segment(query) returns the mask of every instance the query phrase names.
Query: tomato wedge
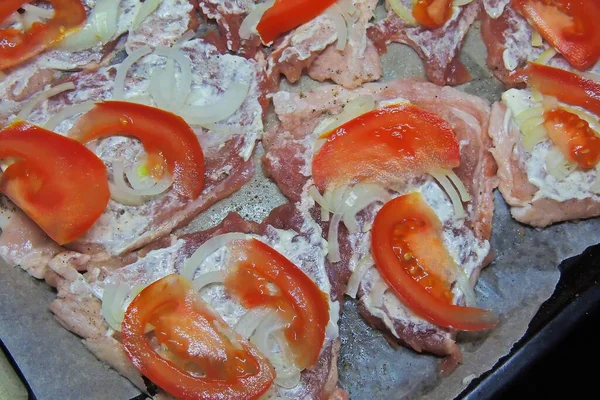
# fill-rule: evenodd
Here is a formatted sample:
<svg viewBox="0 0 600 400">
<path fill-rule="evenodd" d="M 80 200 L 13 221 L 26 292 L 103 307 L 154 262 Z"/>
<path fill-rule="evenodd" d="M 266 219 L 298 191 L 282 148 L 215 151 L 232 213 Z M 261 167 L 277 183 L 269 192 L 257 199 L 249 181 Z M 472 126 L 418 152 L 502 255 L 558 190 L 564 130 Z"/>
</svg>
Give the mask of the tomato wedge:
<svg viewBox="0 0 600 400">
<path fill-rule="evenodd" d="M 442 237 L 443 233 L 441 223 L 434 211 L 428 206 L 420 193 L 411 193 L 397 198 L 385 204 L 375 217 L 372 233 L 372 251 L 376 266 L 385 280 L 400 300 L 416 313 L 434 324 L 451 329 L 472 331 L 488 329 L 498 324 L 498 318 L 489 311 L 475 308 L 452 305 L 451 280 L 454 261 L 444 246 Z"/>
<path fill-rule="evenodd" d="M 22 63 L 56 44 L 86 21 L 86 12 L 80 0 L 47 0 L 54 8 L 54 17 L 45 24 L 36 22 L 25 32 L 15 29 L 6 29 L 0 30 L 0 71 Z M 2 0 L 0 7 L 0 23 L 13 13 L 17 11 L 22 5 L 31 2 L 31 0 Z"/>
<path fill-rule="evenodd" d="M 126 353 L 136 367 L 153 382 L 175 397 L 186 400 L 222 400 L 255 399 L 267 391 L 275 377 L 275 372 L 266 358 L 262 355 L 244 338 L 236 333 L 200 299 L 189 281 L 176 273 L 163 278 L 144 289 L 132 302 L 126 311 L 122 326 L 122 342 Z M 155 337 L 169 349 L 168 359 L 161 356 L 151 345 L 145 333 L 147 324 L 153 324 Z"/>
<path fill-rule="evenodd" d="M 312 171 L 315 184 L 319 189 L 333 188 L 364 181 L 372 183 L 387 184 L 409 179 L 434 170 L 456 168 L 460 163 L 460 149 L 456 136 L 451 127 L 446 121 L 436 115 L 411 105 L 391 105 L 362 115 L 334 130 L 326 142 L 316 154 L 312 163 Z"/>
<path fill-rule="evenodd" d="M 453 9 L 453 0 L 418 0 L 413 7 L 413 15 L 418 22 L 425 27 L 431 29 L 437 29 L 443 26 L 452 17 Z"/>
<path fill-rule="evenodd" d="M 582 107 L 600 116 L 600 83 L 589 78 L 560 69 L 534 63 L 530 63 L 524 71 L 526 75 L 528 84 L 533 88 L 545 95 L 556 97 L 562 102 Z"/>
<path fill-rule="evenodd" d="M 526 18 L 529 22 L 540 34 L 544 38 L 575 67 L 581 70 L 587 70 L 600 59 L 600 28 L 597 22 L 597 17 L 600 13 L 600 5 L 599 1 L 573 0 L 512 0 L 512 5 L 515 10 Z"/>
<path fill-rule="evenodd" d="M 600 161 L 600 137 L 590 128 L 589 123 L 573 113 L 560 109 L 556 109 L 545 112 L 545 121 L 544 125 L 551 139 L 565 156 L 569 160 L 575 163 L 580 167 L 584 169 L 590 169 L 595 168 Z"/>
<path fill-rule="evenodd" d="M 70 242 L 88 230 L 104 211 L 109 200 L 110 195 L 106 175 L 106 166 L 94 153 L 78 142 L 39 127 L 22 122 L 16 122 L 0 132 L 0 158 L 16 160 L 4 172 L 0 179 L 0 190 L 19 207 L 54 240 L 61 245 Z"/>
<path fill-rule="evenodd" d="M 325 339 L 325 330 L 329 320 L 329 309 L 328 298 L 309 277 L 284 256 L 266 244 L 256 239 L 234 241 L 230 246 L 233 262 L 225 280 L 225 286 L 230 293 L 238 298 L 247 309 L 265 305 L 280 310 L 287 319 L 292 321 L 285 331 L 286 338 L 294 355 L 296 366 L 300 369 L 310 367 L 317 361 Z M 275 291 L 269 289 L 270 284 L 276 287 Z"/>
<path fill-rule="evenodd" d="M 257 26 L 257 30 L 261 37 L 263 43 L 268 44 L 272 42 L 282 34 L 310 21 L 318 16 L 338 0 L 276 0 L 273 6 L 268 9 L 263 15 Z"/>
<path fill-rule="evenodd" d="M 169 172 L 174 177 L 174 189 L 183 196 L 195 199 L 200 195 L 204 186 L 204 158 L 202 149 L 193 130 L 183 119 L 176 115 L 153 107 L 134 103 L 115 101 L 108 101 L 97 104 L 87 113 L 80 118 L 69 132 L 69 136 L 83 143 L 89 142 L 93 140 L 113 136 L 131 136 L 140 140 L 148 153 L 147 170 L 156 178 L 161 178 L 165 163 Z"/>
</svg>

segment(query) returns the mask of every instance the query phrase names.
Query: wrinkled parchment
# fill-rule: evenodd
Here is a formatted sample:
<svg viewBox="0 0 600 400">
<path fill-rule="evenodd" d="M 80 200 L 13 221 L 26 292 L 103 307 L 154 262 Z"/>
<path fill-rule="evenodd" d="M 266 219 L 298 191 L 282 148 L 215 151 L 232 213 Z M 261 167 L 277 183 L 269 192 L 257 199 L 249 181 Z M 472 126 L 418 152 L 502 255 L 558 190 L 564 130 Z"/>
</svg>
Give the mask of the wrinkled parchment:
<svg viewBox="0 0 600 400">
<path fill-rule="evenodd" d="M 562 260 L 581 253 L 589 246 L 600 242 L 600 219 L 557 225 L 539 232 L 513 221 L 501 196 L 497 193 L 492 246 L 497 258 L 482 274 L 476 289 L 480 306 L 492 309 L 501 315 L 501 325 L 485 334 L 464 334 L 458 338 L 464 353 L 464 362 L 452 375 L 443 379 L 439 377 L 439 359 L 389 344 L 381 333 L 368 327 L 360 318 L 353 302 L 347 301 L 341 321 L 342 347 L 339 365 L 341 386 L 349 392 L 352 399 L 406 398 L 449 399 L 459 394 L 473 378 L 490 369 L 523 335 L 541 304 L 550 297 L 559 279 L 558 265 Z M 46 309 L 54 294 L 40 282 L 34 282 L 24 272 L 0 267 L 0 335 L 15 357 L 40 399 L 129 399 L 138 393 L 126 380 L 97 361 L 83 346 L 78 338 L 62 329 Z M 254 179 L 237 193 L 212 208 L 181 231 L 188 232 L 213 226 L 232 210 L 251 220 L 261 221 L 272 209 L 285 201 L 273 183 L 265 179 L 259 168 Z M 492 101 L 498 100 L 503 87 L 491 77 L 485 66 L 485 49 L 476 28 L 468 36 L 461 57 L 473 75 L 473 81 L 463 86 L 464 90 Z M 392 45 L 384 59 L 385 79 L 423 75 L 422 64 L 410 48 Z M 293 85 L 292 90 L 304 89 L 315 84 L 305 79 L 298 85 Z M 262 152 L 260 148 L 256 158 L 258 164 Z"/>
</svg>

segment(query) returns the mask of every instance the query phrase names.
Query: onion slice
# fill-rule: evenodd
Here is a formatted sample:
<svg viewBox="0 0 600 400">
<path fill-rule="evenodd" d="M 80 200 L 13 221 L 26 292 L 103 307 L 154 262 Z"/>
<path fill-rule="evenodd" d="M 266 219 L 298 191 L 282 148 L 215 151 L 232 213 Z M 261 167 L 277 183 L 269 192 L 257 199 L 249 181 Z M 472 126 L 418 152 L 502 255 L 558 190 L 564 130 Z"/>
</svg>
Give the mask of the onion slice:
<svg viewBox="0 0 600 400">
<path fill-rule="evenodd" d="M 328 134 L 340 126 L 362 115 L 375 109 L 376 105 L 375 100 L 371 95 L 362 95 L 352 100 L 345 105 L 343 111 L 334 118 L 334 120 L 323 129 L 321 137 L 328 136 Z M 316 152 L 318 149 L 315 149 L 315 154 Z"/>
<path fill-rule="evenodd" d="M 557 51 L 553 48 L 549 48 L 543 52 L 534 62 L 538 64 L 546 65 L 557 53 Z"/>
<path fill-rule="evenodd" d="M 248 40 L 252 35 L 257 34 L 256 28 L 262 17 L 265 12 L 274 5 L 275 1 L 274 0 L 270 0 L 264 3 L 256 5 L 243 21 L 240 26 L 239 33 L 240 38 Z"/>
<path fill-rule="evenodd" d="M 551 175 L 557 179 L 557 181 L 562 181 L 572 172 L 577 168 L 576 164 L 569 161 L 557 147 L 554 147 L 550 149 L 545 158 L 546 171 Z"/>
<path fill-rule="evenodd" d="M 197 291 L 201 291 L 205 287 L 212 284 L 217 283 L 223 283 L 225 279 L 225 275 L 223 271 L 217 270 L 218 271 L 213 271 L 201 274 L 196 278 L 194 279 L 192 284 L 194 289 Z"/>
<path fill-rule="evenodd" d="M 248 235 L 241 233 L 225 233 L 227 234 L 218 235 L 211 238 L 201 245 L 184 263 L 181 275 L 189 280 L 193 280 L 197 270 L 205 260 L 209 256 L 221 248 L 236 240 L 244 240 L 248 238 Z"/>
<path fill-rule="evenodd" d="M 61 111 L 54 115 L 44 124 L 44 128 L 48 130 L 54 131 L 62 122 L 79 114 L 85 113 L 91 109 L 96 103 L 92 101 L 88 101 L 83 103 L 77 104 L 61 109 Z"/>
<path fill-rule="evenodd" d="M 384 297 L 385 293 L 389 288 L 388 284 L 386 283 L 384 279 L 380 278 L 377 282 L 372 285 L 370 294 L 371 304 L 375 307 L 379 307 L 383 306 L 384 302 Z"/>
<path fill-rule="evenodd" d="M 456 190 L 446 175 L 443 174 L 443 172 L 431 172 L 431 174 L 435 179 L 443 188 L 449 197 L 453 205 L 454 209 L 454 214 L 457 219 L 461 219 L 467 217 L 460 197 Z"/>
<path fill-rule="evenodd" d="M 262 306 L 253 308 L 246 312 L 238 321 L 234 326 L 234 330 L 239 334 L 247 339 L 251 337 L 254 333 L 257 328 L 264 320 L 273 310 L 270 308 Z"/>
<path fill-rule="evenodd" d="M 130 289 L 126 284 L 116 285 L 108 282 L 105 287 L 102 299 L 101 314 L 112 329 L 116 331 L 121 331 L 121 326 L 124 316 L 124 311 L 123 306 L 128 294 L 129 294 Z"/>
<path fill-rule="evenodd" d="M 110 41 L 116 33 L 118 26 L 118 16 L 120 9 L 120 0 L 98 0 L 87 20 L 83 28 L 79 31 L 70 35 L 60 42 L 58 46 L 63 49 L 71 51 L 79 51 L 91 48 L 100 43 L 104 45 Z"/>
<path fill-rule="evenodd" d="M 352 298 L 356 298 L 360 284 L 366 274 L 371 267 L 375 265 L 372 255 L 368 255 L 359 261 L 359 262 L 352 273 L 347 286 L 345 293 Z"/>
<path fill-rule="evenodd" d="M 226 119 L 233 115 L 244 103 L 249 93 L 250 85 L 246 83 L 237 82 L 233 82 L 223 94 L 220 99 L 211 104 L 202 106 L 190 105 L 185 106 L 183 111 L 179 114 L 191 125 L 195 125 L 206 126 Z"/>
<path fill-rule="evenodd" d="M 388 0 L 388 2 L 393 11 L 408 25 L 417 26 L 418 22 L 417 21 L 412 14 L 412 10 L 410 9 L 402 3 L 402 0 Z"/>
<path fill-rule="evenodd" d="M 135 30 L 143 23 L 145 19 L 153 13 L 159 6 L 163 0 L 145 0 L 137 12 L 132 24 L 133 30 Z"/>
<path fill-rule="evenodd" d="M 147 45 L 139 48 L 134 51 L 122 62 L 118 68 L 116 77 L 115 78 L 115 82 L 113 94 L 113 100 L 124 100 L 125 82 L 126 77 L 129 70 L 135 63 L 143 57 L 151 53 L 152 49 Z"/>
<path fill-rule="evenodd" d="M 328 258 L 330 262 L 335 263 L 341 261 L 338 236 L 339 230 L 339 225 L 341 221 L 342 215 L 335 213 L 331 219 L 328 232 Z"/>
<path fill-rule="evenodd" d="M 337 35 L 337 39 L 336 48 L 339 51 L 343 51 L 347 45 L 348 39 L 348 29 L 345 18 L 343 16 L 342 12 L 336 3 L 331 6 L 331 7 L 326 10 L 325 14 L 333 21 Z"/>
<path fill-rule="evenodd" d="M 67 91 L 75 89 L 75 84 L 72 82 L 67 82 L 55 86 L 38 94 L 30 101 L 23 107 L 17 116 L 18 119 L 22 120 L 26 120 L 30 115 L 35 108 L 44 101 L 54 96 Z"/>
</svg>

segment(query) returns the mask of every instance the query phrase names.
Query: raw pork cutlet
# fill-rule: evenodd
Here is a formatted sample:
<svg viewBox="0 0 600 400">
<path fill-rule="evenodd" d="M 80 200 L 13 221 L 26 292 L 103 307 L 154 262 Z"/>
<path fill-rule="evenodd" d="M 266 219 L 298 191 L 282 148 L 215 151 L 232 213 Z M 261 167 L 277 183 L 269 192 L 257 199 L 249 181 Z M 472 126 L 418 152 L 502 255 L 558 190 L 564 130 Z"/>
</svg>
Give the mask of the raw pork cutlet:
<svg viewBox="0 0 600 400">
<path fill-rule="evenodd" d="M 383 73 L 379 57 L 375 46 L 367 36 L 367 29 L 369 22 L 373 17 L 378 0 L 352 0 L 353 7 L 348 8 L 354 13 L 349 16 L 338 3 L 315 19 L 297 28 L 276 41 L 273 45 L 273 51 L 268 57 L 268 74 L 277 85 L 282 74 L 292 83 L 297 81 L 305 69 L 311 78 L 321 82 L 330 80 L 347 88 L 355 88 L 366 82 L 377 81 Z M 338 42 L 340 34 L 336 28 L 335 20 L 340 18 L 340 12 L 344 15 L 347 25 L 348 34 L 345 46 Z"/>
<path fill-rule="evenodd" d="M 205 160 L 205 189 L 196 200 L 190 201 L 180 196 L 172 189 L 146 200 L 140 205 L 127 205 L 111 200 L 105 212 L 91 229 L 66 247 L 83 253 L 109 257 L 126 253 L 170 232 L 213 204 L 237 190 L 250 179 L 253 172 L 252 156 L 255 144 L 262 134 L 262 108 L 259 102 L 260 90 L 258 82 L 259 70 L 255 62 L 236 56 L 217 54 L 215 47 L 196 39 L 181 45 L 180 50 L 172 48 L 158 48 L 159 54 L 169 54 L 190 63 L 182 68 L 191 70 L 192 86 L 186 102 L 181 108 L 190 114 L 185 118 L 194 118 L 207 111 L 206 104 L 217 107 L 210 115 L 229 110 L 221 122 L 205 124 L 201 121 L 190 121 L 203 148 Z M 88 110 L 91 106 L 90 102 L 114 98 L 118 71 L 126 71 L 122 64 L 101 69 L 93 73 L 82 72 L 71 75 L 68 81 L 75 86 L 75 90 L 62 93 L 40 103 L 27 118 L 30 122 L 46 126 L 63 134 L 69 130 L 80 113 Z M 107 164 L 110 180 L 114 179 L 113 168 L 119 162 L 126 172 L 144 158 L 145 153 L 139 141 L 123 137 L 112 137 L 91 143 L 95 151 Z M 139 60 L 129 71 L 123 85 L 125 99 L 155 103 L 149 92 L 149 78 L 152 71 L 162 73 L 168 72 L 170 62 L 153 52 Z M 185 90 L 181 86 L 183 73 L 171 71 L 168 93 L 162 93 L 161 99 L 170 99 L 175 93 L 182 97 Z M 238 109 L 223 103 L 224 94 L 230 93 L 238 85 L 236 99 L 241 101 Z M 212 128 L 204 129 L 199 122 Z M 141 49 L 149 53 L 151 49 Z"/>
<path fill-rule="evenodd" d="M 488 136 L 489 105 L 483 100 L 448 87 L 441 88 L 429 83 L 412 80 L 398 80 L 383 84 L 370 84 L 352 91 L 331 85 L 300 93 L 280 92 L 273 96 L 275 109 L 280 121 L 278 126 L 265 134 L 263 141 L 265 147 L 264 166 L 267 175 L 271 176 L 285 195 L 301 209 L 308 210 L 323 227 L 324 232 L 329 232 L 329 223 L 321 221 L 320 213 L 308 191 L 312 185 L 311 166 L 316 139 L 349 102 L 362 100 L 368 95 L 380 106 L 392 103 L 409 101 L 413 104 L 438 115 L 450 123 L 461 145 L 461 166 L 455 170 L 471 196 L 466 219 L 457 218 L 447 195 L 431 177 L 424 176 L 409 182 L 399 182 L 395 191 L 388 188 L 386 198 L 390 199 L 406 192 L 420 191 L 444 224 L 444 241 L 458 265 L 462 265 L 473 286 L 476 282 L 481 268 L 489 262 L 489 242 L 494 205 L 492 192 L 496 185 L 496 165 L 488 150 L 492 143 Z M 377 269 L 369 265 L 362 279 L 357 275 L 349 277 L 359 263 L 370 251 L 369 227 L 381 204 L 373 203 L 358 214 L 359 233 L 350 234 L 344 225 L 340 226 L 338 241 L 342 261 L 333 264 L 342 285 L 354 279 L 352 292 L 358 291 L 361 312 L 369 323 L 388 332 L 401 342 L 418 351 L 450 356 L 448 367 L 460 359 L 460 350 L 453 340 L 454 332 L 435 326 L 415 315 L 392 294 L 382 280 Z M 456 293 L 455 300 L 460 302 L 461 293 Z M 374 307 L 374 301 L 382 305 Z"/>
<path fill-rule="evenodd" d="M 453 14 L 443 27 L 436 29 L 428 29 L 424 27 L 409 24 L 396 14 L 387 3 L 388 11 L 388 16 L 369 28 L 369 36 L 375 43 L 381 54 L 385 52 L 389 43 L 399 43 L 406 44 L 415 50 L 424 62 L 425 71 L 430 81 L 441 86 L 448 85 L 458 85 L 470 81 L 471 77 L 467 69 L 462 63 L 458 56 L 463 42 L 470 27 L 473 23 L 478 13 L 480 7 L 479 2 L 475 1 L 468 5 L 460 7 L 454 7 Z M 410 11 L 413 5 L 412 0 L 401 0 Z"/>
<path fill-rule="evenodd" d="M 522 72 L 529 62 L 537 61 L 544 53 L 545 62 L 549 65 L 568 70 L 575 70 L 561 54 L 549 53 L 551 46 L 540 37 L 534 40 L 535 29 L 528 24 L 527 20 L 516 12 L 511 6 L 508 0 L 483 0 L 484 8 L 480 13 L 482 37 L 488 51 L 487 64 L 494 75 L 508 87 L 517 87 L 524 86 L 525 78 Z M 597 74 L 600 70 L 600 62 L 588 70 Z"/>
<path fill-rule="evenodd" d="M 143 3 L 138 0 L 123 0 L 118 3 L 118 12 L 113 16 L 116 20 L 116 29 L 112 36 L 103 43 L 98 40 L 87 41 L 81 40 L 81 44 L 77 47 L 73 36 L 55 49 L 46 51 L 23 64 L 1 72 L 5 76 L 0 81 L 0 96 L 3 100 L 0 106 L 0 126 L 5 126 L 10 113 L 16 114 L 27 100 L 61 77 L 63 72 L 82 70 L 92 71 L 109 62 L 113 54 L 125 46 L 130 52 L 144 45 L 155 46 L 159 45 L 170 46 L 183 36 L 187 30 L 195 30 L 198 25 L 198 19 L 189 0 L 163 0 L 156 10 L 143 20 L 139 20 L 138 14 Z M 89 17 L 93 12 L 97 0 L 83 0 L 83 4 Z M 17 13 L 13 25 L 16 28 L 22 27 L 25 19 Z M 94 18 L 90 18 L 84 30 L 92 31 Z M 39 3 L 40 8 L 48 3 Z M 107 0 L 101 0 L 103 4 L 107 4 Z M 82 47 L 84 50 L 74 50 Z"/>
<path fill-rule="evenodd" d="M 522 121 L 523 111 L 542 107 L 541 103 L 535 102 L 531 91 L 527 89 L 511 89 L 503 94 L 503 100 L 493 106 L 490 124 L 490 134 L 495 145 L 491 151 L 498 164 L 499 189 L 505 200 L 511 207 L 511 214 L 518 221 L 536 227 L 544 227 L 557 222 L 600 216 L 600 173 L 598 168 L 587 170 L 583 170 L 568 162 L 558 149 L 548 137 L 543 138 L 536 144 L 524 146 L 524 136 L 520 127 L 515 121 L 515 117 L 521 121 L 521 126 L 529 125 L 526 119 Z M 597 122 L 598 116 L 592 116 Z M 581 112 L 586 112 L 576 107 Z"/>
<path fill-rule="evenodd" d="M 329 281 L 326 269 L 326 244 L 321 236 L 320 227 L 287 204 L 275 210 L 262 224 L 247 222 L 234 212 L 228 215 L 219 226 L 206 231 L 189 234 L 179 237 L 166 237 L 138 252 L 138 260 L 129 265 L 118 268 L 99 266 L 82 275 L 76 271 L 78 264 L 87 262 L 88 256 L 64 253 L 62 259 L 57 257 L 50 265 L 56 275 L 52 283 L 57 285 L 59 295 L 50 308 L 62 325 L 83 338 L 85 344 L 91 352 L 130 380 L 146 393 L 147 389 L 139 372 L 128 359 L 122 347 L 120 332 L 110 328 L 105 316 L 116 306 L 102 303 L 107 285 L 114 285 L 125 288 L 127 295 L 123 304 L 117 304 L 115 309 L 124 311 L 132 299 L 131 290 L 135 287 L 146 286 L 172 273 L 181 273 L 186 260 L 203 244 L 213 237 L 212 243 L 220 241 L 225 233 L 244 233 L 260 239 L 288 258 L 312 279 L 322 291 L 330 295 L 330 319 L 326 331 L 326 337 L 318 361 L 311 367 L 304 370 L 295 382 L 279 382 L 286 387 L 274 384 L 262 398 L 326 398 L 344 393 L 337 388 L 337 359 L 339 347 L 338 319 L 339 307 Z M 233 328 L 247 311 L 227 293 L 222 285 L 214 284 L 200 290 L 201 297 Z M 199 266 L 196 277 L 225 268 L 229 252 L 225 246 L 206 245 L 212 249 L 206 253 L 207 257 Z M 117 325 L 113 328 L 121 328 L 119 319 Z"/>
</svg>

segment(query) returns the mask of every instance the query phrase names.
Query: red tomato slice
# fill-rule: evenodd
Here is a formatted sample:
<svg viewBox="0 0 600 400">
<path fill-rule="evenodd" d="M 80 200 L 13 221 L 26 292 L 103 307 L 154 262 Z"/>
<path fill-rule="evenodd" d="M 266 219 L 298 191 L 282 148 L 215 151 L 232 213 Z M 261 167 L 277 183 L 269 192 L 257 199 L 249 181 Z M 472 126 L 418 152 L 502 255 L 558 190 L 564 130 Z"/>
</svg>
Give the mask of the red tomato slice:
<svg viewBox="0 0 600 400">
<path fill-rule="evenodd" d="M 313 159 L 312 170 L 315 185 L 320 189 L 333 188 L 364 181 L 372 183 L 386 184 L 395 183 L 439 169 L 452 169 L 460 165 L 460 150 L 456 136 L 451 127 L 446 121 L 436 115 L 414 106 L 406 105 L 391 105 L 362 115 L 335 129 Z"/>
<path fill-rule="evenodd" d="M 55 241 L 61 245 L 70 242 L 88 230 L 104 211 L 110 197 L 104 164 L 96 155 L 79 142 L 24 122 L 18 122 L 0 131 L 0 159 L 11 158 L 17 160 L 4 171 L 0 179 L 0 190 L 19 207 Z"/>
<path fill-rule="evenodd" d="M 600 116 L 600 83 L 577 74 L 572 73 L 568 71 L 534 63 L 530 63 L 524 71 L 527 77 L 527 81 L 530 86 L 546 95 L 556 97 L 562 102 L 582 107 Z"/>
<path fill-rule="evenodd" d="M 498 318 L 491 312 L 475 308 L 452 305 L 451 282 L 454 261 L 443 245 L 441 223 L 435 213 L 427 204 L 420 193 L 412 193 L 397 198 L 385 204 L 375 217 L 372 233 L 372 252 L 377 267 L 381 274 L 398 298 L 412 310 L 432 323 L 440 326 L 458 330 L 467 330 L 471 331 L 488 329 L 498 324 Z"/>
<path fill-rule="evenodd" d="M 545 127 L 549 136 L 565 156 L 569 160 L 577 164 L 584 169 L 593 169 L 600 161 L 600 137 L 590 128 L 589 123 L 578 116 L 565 110 L 557 109 L 545 112 Z"/>
<path fill-rule="evenodd" d="M 282 34 L 310 21 L 318 16 L 337 1 L 335 0 L 276 0 L 274 5 L 265 12 L 257 26 L 257 30 L 261 37 L 263 43 L 268 44 L 272 42 Z"/>
<path fill-rule="evenodd" d="M 526 18 L 529 22 L 540 34 L 544 38 L 575 67 L 581 70 L 588 69 L 600 59 L 600 29 L 597 22 L 597 17 L 600 13 L 600 3 L 596 1 L 574 0 L 512 0 L 512 5 L 515 10 Z"/>
<path fill-rule="evenodd" d="M 317 361 L 325 339 L 325 330 L 329 320 L 329 309 L 328 298 L 310 278 L 290 261 L 274 249 L 257 239 L 244 240 L 231 243 L 230 248 L 234 262 L 225 282 L 226 288 L 239 299 L 247 309 L 263 305 L 270 306 L 281 311 L 291 322 L 285 333 L 288 342 L 295 357 L 295 363 L 298 368 L 303 369 L 312 366 Z M 277 290 L 270 290 L 269 284 L 274 285 Z"/>
<path fill-rule="evenodd" d="M 174 178 L 174 189 L 183 196 L 195 199 L 200 195 L 204 186 L 204 158 L 201 146 L 193 130 L 182 118 L 166 111 L 148 106 L 127 102 L 109 101 L 96 104 L 93 109 L 81 117 L 69 132 L 69 136 L 83 143 L 89 142 L 96 139 L 112 136 L 131 136 L 140 140 L 149 154 L 147 167 L 155 177 L 161 178 L 164 163 Z"/>
<path fill-rule="evenodd" d="M 413 8 L 413 15 L 420 24 L 430 29 L 437 29 L 441 27 L 452 17 L 453 9 L 453 0 L 418 0 Z"/>
<path fill-rule="evenodd" d="M 189 281 L 178 275 L 174 274 L 163 278 L 144 289 L 133 301 L 127 309 L 122 326 L 122 341 L 126 353 L 136 367 L 153 382 L 175 397 L 186 400 L 222 400 L 255 399 L 267 391 L 275 377 L 275 373 L 268 360 L 247 341 L 228 327 L 226 323 L 201 300 Z M 169 349 L 168 359 L 159 355 L 151 345 L 145 333 L 147 324 L 153 325 L 156 339 Z"/>
<path fill-rule="evenodd" d="M 14 29 L 8 29 L 0 30 L 0 71 L 22 63 L 56 44 L 63 39 L 73 30 L 85 22 L 86 18 L 86 12 L 80 0 L 47 0 L 54 8 L 54 17 L 45 24 L 39 23 L 34 23 L 31 28 L 24 32 Z M 31 2 L 31 0 L 2 0 L 0 7 L 0 23 L 24 4 Z"/>
</svg>

